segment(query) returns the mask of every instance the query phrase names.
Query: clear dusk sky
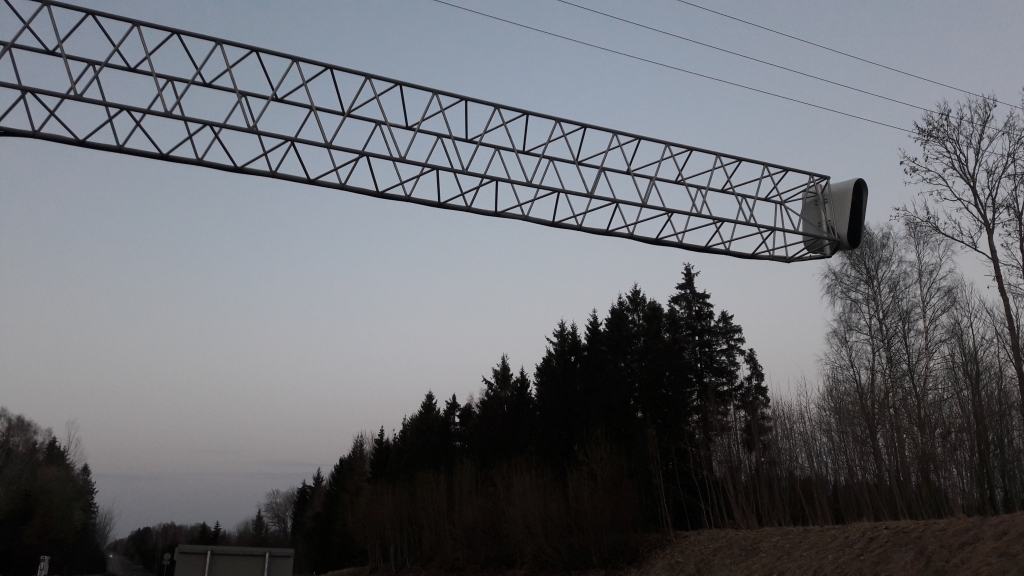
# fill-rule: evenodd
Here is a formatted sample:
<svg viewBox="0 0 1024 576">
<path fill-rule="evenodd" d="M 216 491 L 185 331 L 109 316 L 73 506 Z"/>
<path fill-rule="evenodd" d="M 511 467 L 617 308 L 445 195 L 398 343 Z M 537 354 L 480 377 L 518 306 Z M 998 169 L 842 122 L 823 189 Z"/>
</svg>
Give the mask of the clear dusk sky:
<svg viewBox="0 0 1024 576">
<path fill-rule="evenodd" d="M 342 192 L 41 142 L 0 138 L 0 404 L 59 431 L 69 419 L 77 422 L 104 504 L 114 503 L 120 515 L 116 536 L 157 521 L 234 523 L 253 513 L 264 491 L 292 486 L 345 453 L 355 432 L 397 427 L 428 390 L 465 400 L 503 353 L 530 372 L 544 352 L 544 338 L 561 318 L 582 323 L 593 307 L 602 312 L 634 282 L 661 302 L 671 293 L 685 261 L 695 264 L 716 305 L 733 313 L 764 363 L 774 394 L 785 394 L 804 378 L 814 380 L 829 315 L 817 285 L 824 263 L 782 264 L 744 261 L 363 197 Z M 250 1 L 106 0 L 87 3 L 105 10 L 563 117 L 832 175 L 837 180 L 863 176 L 870 184 L 869 223 L 882 223 L 915 192 L 903 184 L 897 149 L 912 146 L 906 134 L 575 45 L 425 0 Z M 706 6 L 930 78 L 1019 104 L 1024 77 L 1024 9 L 1019 0 L 964 2 L 945 1 L 696 0 Z M 921 112 L 828 86 L 602 18 L 551 0 L 451 0 L 462 5 L 634 54 L 907 127 Z M 670 0 L 577 0 L 584 5 L 923 106 L 963 95 L 802 45 Z"/>
</svg>

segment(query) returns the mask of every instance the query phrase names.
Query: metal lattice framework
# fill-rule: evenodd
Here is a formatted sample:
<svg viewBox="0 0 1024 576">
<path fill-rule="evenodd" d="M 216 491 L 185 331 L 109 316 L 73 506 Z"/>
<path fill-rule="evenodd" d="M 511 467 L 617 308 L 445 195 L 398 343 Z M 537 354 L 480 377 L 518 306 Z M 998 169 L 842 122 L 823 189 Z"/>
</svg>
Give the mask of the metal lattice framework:
<svg viewBox="0 0 1024 576">
<path fill-rule="evenodd" d="M 829 180 L 826 176 L 530 112 L 237 43 L 56 2 L 5 0 L 0 5 L 0 134 L 32 138 L 339 189 L 379 197 L 530 222 L 697 251 L 788 262 L 826 257 L 807 248 L 837 242 L 831 214 L 825 234 L 801 224 L 801 206 L 806 195 L 817 196 L 817 206 L 828 206 Z"/>
</svg>

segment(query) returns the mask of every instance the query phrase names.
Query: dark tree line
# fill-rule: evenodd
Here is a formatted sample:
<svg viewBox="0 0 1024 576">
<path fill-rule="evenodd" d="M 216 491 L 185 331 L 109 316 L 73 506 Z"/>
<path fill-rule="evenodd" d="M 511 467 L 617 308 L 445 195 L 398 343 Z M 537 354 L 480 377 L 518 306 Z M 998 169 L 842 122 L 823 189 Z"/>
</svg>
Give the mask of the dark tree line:
<svg viewBox="0 0 1024 576">
<path fill-rule="evenodd" d="M 109 518 L 105 518 L 96 502 L 96 489 L 88 463 L 81 461 L 73 431 L 63 444 L 50 430 L 45 430 L 23 416 L 15 415 L 0 406 L 0 575 L 35 573 L 41 555 L 50 555 L 50 573 L 55 574 L 91 574 L 104 572 L 106 565 L 103 550 L 110 528 Z"/>
<path fill-rule="evenodd" d="M 175 567 L 173 560 L 167 567 L 162 564 L 163 554 L 169 554 L 173 557 L 176 548 L 183 544 L 224 546 L 269 547 L 287 548 L 291 546 L 291 518 L 296 490 L 275 490 L 267 493 L 254 516 L 241 520 L 233 529 L 225 528 L 216 520 L 212 526 L 205 522 L 190 524 L 165 523 L 135 529 L 127 537 L 114 541 L 108 549 L 122 555 L 145 570 L 159 576 L 174 576 Z"/>
<path fill-rule="evenodd" d="M 769 401 L 762 371 L 753 350 L 745 349 L 742 330 L 729 313 L 715 311 L 708 294 L 696 287 L 697 272 L 689 265 L 666 306 L 647 297 L 637 286 L 618 298 L 602 319 L 594 310 L 583 329 L 561 321 L 547 340 L 547 350 L 531 377 L 523 367 L 516 371 L 504 355 L 484 380 L 479 396 L 461 404 L 455 396 L 441 402 L 429 391 L 416 411 L 391 435 L 382 427 L 374 437 L 357 435 L 349 452 L 324 476 L 320 471 L 296 490 L 291 535 L 300 574 L 366 563 L 395 567 L 412 562 L 453 564 L 594 565 L 632 558 L 642 551 L 647 533 L 723 525 L 731 518 L 730 504 L 718 478 L 716 451 L 722 443 L 736 441 L 736 449 L 758 459 L 770 433 Z"/>
<path fill-rule="evenodd" d="M 218 520 L 212 527 L 205 522 L 188 525 L 172 523 L 167 523 L 135 529 L 127 537 L 116 540 L 109 546 L 110 550 L 123 556 L 147 572 L 160 576 L 174 576 L 174 562 L 165 567 L 162 563 L 163 554 L 169 554 L 173 557 L 176 547 L 182 544 L 217 545 L 255 545 L 253 541 L 244 536 L 240 538 L 234 533 L 224 530 Z"/>
</svg>

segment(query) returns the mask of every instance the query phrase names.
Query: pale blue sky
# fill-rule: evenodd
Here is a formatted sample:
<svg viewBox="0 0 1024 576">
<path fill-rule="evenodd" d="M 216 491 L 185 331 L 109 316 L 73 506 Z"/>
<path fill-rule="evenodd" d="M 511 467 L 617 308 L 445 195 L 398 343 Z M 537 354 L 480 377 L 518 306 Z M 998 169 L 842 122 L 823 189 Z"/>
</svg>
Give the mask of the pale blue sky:
<svg viewBox="0 0 1024 576">
<path fill-rule="evenodd" d="M 0 142 L 0 404 L 59 430 L 69 418 L 78 422 L 104 503 L 114 501 L 121 512 L 118 534 L 157 521 L 220 521 L 228 526 L 252 512 L 263 491 L 290 485 L 337 460 L 357 431 L 396 426 L 428 390 L 465 399 L 503 352 L 530 371 L 543 353 L 544 337 L 560 319 L 583 321 L 591 308 L 602 310 L 635 282 L 661 301 L 672 291 L 684 262 L 694 262 L 718 306 L 733 312 L 765 364 L 774 392 L 782 393 L 803 376 L 814 378 L 828 315 L 817 288 L 822 263 L 784 264 L 743 261 L 362 197 L 346 193 L 40 142 L 4 138 Z M 867 220 L 881 223 L 914 192 L 904 186 L 896 151 L 911 142 L 897 132 L 595 51 L 423 0 L 272 2 L 106 1 L 90 6 L 559 116 L 846 178 L 864 177 L 872 189 Z M 1018 0 L 983 2 L 786 1 L 704 0 L 708 6 L 917 73 L 1017 102 L 1024 79 L 1024 13 Z M 461 4 L 621 50 L 909 127 L 920 114 L 603 19 L 549 0 L 458 0 Z M 736 24 L 669 0 L 579 0 L 586 5 L 925 106 L 957 93 L 859 64 Z"/>
</svg>

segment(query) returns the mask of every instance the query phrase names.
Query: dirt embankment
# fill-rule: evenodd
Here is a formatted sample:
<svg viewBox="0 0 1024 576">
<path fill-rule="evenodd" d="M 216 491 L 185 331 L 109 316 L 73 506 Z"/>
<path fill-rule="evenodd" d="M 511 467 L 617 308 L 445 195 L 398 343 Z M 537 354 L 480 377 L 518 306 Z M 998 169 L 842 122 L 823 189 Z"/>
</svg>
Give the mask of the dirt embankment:
<svg viewBox="0 0 1024 576">
<path fill-rule="evenodd" d="M 961 574 L 974 576 L 991 575 L 1024 575 L 1024 513 L 987 518 L 958 518 L 943 520 L 851 524 L 844 526 L 806 528 L 777 528 L 748 531 L 732 530 L 712 530 L 677 534 L 675 541 L 631 572 L 634 576 L 735 575 L 893 575 L 903 576 Z"/>
<path fill-rule="evenodd" d="M 866 523 L 827 527 L 774 528 L 755 530 L 712 530 L 677 533 L 675 539 L 638 566 L 618 570 L 578 572 L 570 576 L 655 576 L 866 575 L 921 576 L 962 575 L 976 576 L 999 575 L 1024 575 L 1024 512 L 988 518 L 957 518 L 944 520 Z M 483 571 L 404 570 L 399 573 L 411 576 L 568 576 L 564 573 L 527 570 Z M 375 576 L 362 568 L 332 573 L 324 576 Z"/>
</svg>

